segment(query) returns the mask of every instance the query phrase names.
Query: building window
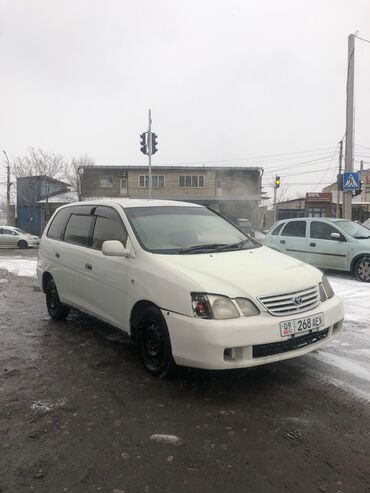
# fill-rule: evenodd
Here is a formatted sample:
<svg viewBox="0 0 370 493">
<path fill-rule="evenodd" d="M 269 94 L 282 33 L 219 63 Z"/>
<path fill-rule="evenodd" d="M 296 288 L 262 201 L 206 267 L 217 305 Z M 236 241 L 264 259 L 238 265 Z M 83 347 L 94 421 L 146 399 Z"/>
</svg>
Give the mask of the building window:
<svg viewBox="0 0 370 493">
<path fill-rule="evenodd" d="M 308 210 L 308 216 L 311 217 L 325 217 L 326 215 L 326 208 L 324 207 L 309 207 Z"/>
<path fill-rule="evenodd" d="M 165 188 L 165 179 L 164 175 L 152 175 L 152 188 Z M 138 180 L 139 188 L 148 188 L 149 186 L 149 176 L 147 175 L 139 175 Z"/>
<path fill-rule="evenodd" d="M 113 184 L 113 177 L 111 176 L 101 176 L 100 179 L 100 187 L 103 188 L 112 188 Z"/>
<path fill-rule="evenodd" d="M 179 187 L 184 188 L 204 188 L 205 186 L 205 176 L 203 175 L 180 175 L 179 178 Z"/>
</svg>

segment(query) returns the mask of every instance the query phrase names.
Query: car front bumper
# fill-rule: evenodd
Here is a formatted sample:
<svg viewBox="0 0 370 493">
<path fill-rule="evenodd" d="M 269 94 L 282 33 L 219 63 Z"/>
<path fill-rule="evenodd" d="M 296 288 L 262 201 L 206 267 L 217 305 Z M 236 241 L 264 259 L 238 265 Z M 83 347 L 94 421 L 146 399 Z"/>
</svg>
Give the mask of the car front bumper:
<svg viewBox="0 0 370 493">
<path fill-rule="evenodd" d="M 167 323 L 170 336 L 174 360 L 180 365 L 206 369 L 228 369 L 250 367 L 283 360 L 306 354 L 326 344 L 340 333 L 343 327 L 343 306 L 338 296 L 334 297 L 318 305 L 315 309 L 292 316 L 276 317 L 264 312 L 257 316 L 251 317 L 226 320 L 208 320 L 189 317 L 165 310 L 161 311 Z M 319 313 L 324 313 L 324 324 L 318 332 L 312 333 L 307 332 L 298 335 L 286 337 L 281 337 L 279 323 L 290 319 L 307 317 Z M 306 340 L 302 339 L 307 335 Z M 300 339 L 299 343 L 294 343 Z"/>
</svg>

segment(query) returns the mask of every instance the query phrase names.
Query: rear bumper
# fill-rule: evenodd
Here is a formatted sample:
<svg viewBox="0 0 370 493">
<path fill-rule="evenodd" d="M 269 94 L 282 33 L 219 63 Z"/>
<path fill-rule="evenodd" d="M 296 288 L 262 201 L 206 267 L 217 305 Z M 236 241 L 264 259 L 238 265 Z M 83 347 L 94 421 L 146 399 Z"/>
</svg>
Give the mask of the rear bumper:
<svg viewBox="0 0 370 493">
<path fill-rule="evenodd" d="M 208 369 L 226 369 L 250 367 L 300 356 L 312 351 L 324 345 L 338 335 L 343 327 L 343 306 L 338 297 L 334 296 L 314 309 L 300 314 L 295 317 L 275 317 L 263 312 L 255 317 L 226 320 L 206 320 L 189 317 L 162 310 L 163 315 L 166 320 L 171 340 L 173 356 L 177 364 L 187 366 Z M 294 318 L 300 318 L 315 314 L 324 313 L 325 324 L 315 333 L 296 344 L 291 337 L 281 337 L 279 322 Z M 295 336 L 295 342 L 303 336 Z"/>
</svg>

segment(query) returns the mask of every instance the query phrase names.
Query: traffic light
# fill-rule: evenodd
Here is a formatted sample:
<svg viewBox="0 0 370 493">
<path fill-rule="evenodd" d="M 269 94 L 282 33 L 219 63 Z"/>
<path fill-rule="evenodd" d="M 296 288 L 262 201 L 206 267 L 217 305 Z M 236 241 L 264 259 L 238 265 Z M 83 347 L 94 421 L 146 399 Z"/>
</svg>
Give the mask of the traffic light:
<svg viewBox="0 0 370 493">
<path fill-rule="evenodd" d="M 156 153 L 158 149 L 157 134 L 153 133 L 152 134 L 152 150 L 151 154 L 155 154 Z"/>
<path fill-rule="evenodd" d="M 275 189 L 278 189 L 280 186 L 281 185 L 281 181 L 280 176 L 276 176 L 275 179 Z"/>
<path fill-rule="evenodd" d="M 140 144 L 141 148 L 140 149 L 142 153 L 147 154 L 148 154 L 147 147 L 147 135 L 146 133 L 142 133 L 141 135 L 140 133 Z"/>
</svg>

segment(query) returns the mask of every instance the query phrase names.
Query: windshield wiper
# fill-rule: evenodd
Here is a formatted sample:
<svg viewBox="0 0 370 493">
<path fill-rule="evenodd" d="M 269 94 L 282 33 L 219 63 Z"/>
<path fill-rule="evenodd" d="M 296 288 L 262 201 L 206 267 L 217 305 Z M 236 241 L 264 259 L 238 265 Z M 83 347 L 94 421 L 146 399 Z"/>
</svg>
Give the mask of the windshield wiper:
<svg viewBox="0 0 370 493">
<path fill-rule="evenodd" d="M 354 236 L 355 239 L 370 239 L 370 236 Z"/>
<path fill-rule="evenodd" d="M 243 248 L 243 246 L 249 241 L 246 237 L 246 239 L 244 239 L 239 242 L 231 244 L 222 245 L 216 249 L 217 252 L 231 250 L 235 250 L 235 249 L 239 250 Z"/>
<path fill-rule="evenodd" d="M 180 254 L 194 253 L 198 253 L 212 251 L 218 251 L 219 248 L 222 248 L 228 246 L 230 246 L 226 244 L 215 243 L 213 244 L 202 244 L 196 245 L 186 248 L 181 249 L 177 252 Z"/>
</svg>

